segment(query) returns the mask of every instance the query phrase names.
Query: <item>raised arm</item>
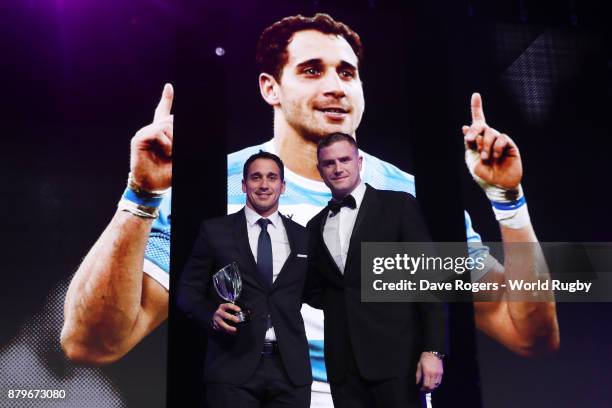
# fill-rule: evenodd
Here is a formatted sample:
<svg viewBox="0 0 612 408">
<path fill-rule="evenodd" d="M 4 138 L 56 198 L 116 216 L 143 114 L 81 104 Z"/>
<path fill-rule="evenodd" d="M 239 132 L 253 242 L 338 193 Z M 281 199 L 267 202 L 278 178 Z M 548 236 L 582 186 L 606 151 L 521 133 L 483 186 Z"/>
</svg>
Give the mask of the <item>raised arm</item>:
<svg viewBox="0 0 612 408">
<path fill-rule="evenodd" d="M 152 123 L 139 130 L 131 141 L 131 155 L 130 160 L 131 180 L 118 209 L 109 224 L 84 259 L 73 278 L 66 296 L 64 308 L 64 322 L 61 335 L 61 344 L 67 356 L 75 362 L 98 365 L 114 362 L 124 355 L 157 326 L 168 317 L 168 290 L 143 272 L 145 251 L 153 223 L 157 215 L 156 208 L 164 198 L 160 191 L 170 188 L 172 165 L 173 117 L 170 113 L 173 99 L 173 87 L 166 83 Z M 169 251 L 169 236 L 164 244 Z"/>
<path fill-rule="evenodd" d="M 492 267 L 481 281 L 505 283 L 509 280 L 522 279 L 529 281 L 548 278 L 548 270 L 531 223 L 522 189 L 520 184 L 523 172 L 520 154 L 517 146 L 510 137 L 488 126 L 485 120 L 480 94 L 474 93 L 471 100 L 472 125 L 463 127 L 464 138 L 466 150 L 466 162 L 473 177 L 486 193 L 492 204 L 493 210 L 500 225 L 502 238 L 504 245 L 504 266 L 495 261 L 491 262 Z M 510 349 L 520 355 L 531 356 L 558 350 L 560 341 L 559 331 L 553 294 L 549 292 L 540 292 L 537 302 L 526 300 L 523 295 L 506 290 L 497 302 L 475 302 L 475 320 L 478 328 Z M 532 243 L 523 245 L 514 243 Z"/>
</svg>

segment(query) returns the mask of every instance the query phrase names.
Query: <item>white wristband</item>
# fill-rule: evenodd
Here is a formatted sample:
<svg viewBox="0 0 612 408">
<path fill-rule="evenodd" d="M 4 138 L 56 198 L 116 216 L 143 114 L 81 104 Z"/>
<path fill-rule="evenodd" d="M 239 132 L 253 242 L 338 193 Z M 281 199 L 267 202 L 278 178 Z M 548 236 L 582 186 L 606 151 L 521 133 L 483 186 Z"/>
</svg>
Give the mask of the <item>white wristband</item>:
<svg viewBox="0 0 612 408">
<path fill-rule="evenodd" d="M 466 149 L 465 159 L 469 170 L 473 178 L 482 188 L 490 201 L 497 221 L 503 226 L 514 229 L 520 229 L 530 224 L 530 219 L 522 187 L 519 183 L 518 188 L 509 189 L 488 183 L 474 173 L 474 169 L 479 158 L 478 152 L 470 149 Z"/>
<path fill-rule="evenodd" d="M 530 219 L 526 203 L 525 203 L 516 209 L 510 210 L 505 210 L 499 209 L 494 206 L 492 206 L 495 216 L 500 225 L 513 229 L 519 229 L 524 227 L 530 224 Z"/>
</svg>

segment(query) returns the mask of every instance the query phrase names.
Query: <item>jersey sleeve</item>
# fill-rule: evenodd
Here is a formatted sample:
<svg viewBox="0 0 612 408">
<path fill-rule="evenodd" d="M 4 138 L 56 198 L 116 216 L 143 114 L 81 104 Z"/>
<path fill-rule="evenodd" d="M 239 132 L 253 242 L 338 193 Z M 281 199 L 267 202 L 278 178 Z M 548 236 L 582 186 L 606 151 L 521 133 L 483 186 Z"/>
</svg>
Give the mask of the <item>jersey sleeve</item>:
<svg viewBox="0 0 612 408">
<path fill-rule="evenodd" d="M 472 269 L 470 278 L 472 282 L 478 282 L 483 276 L 487 274 L 492 267 L 498 263 L 489 253 L 489 248 L 482 243 L 481 237 L 474 229 L 472 225 L 471 219 L 467 211 L 464 211 L 466 231 L 466 237 L 468 245 L 468 255 L 476 264 L 479 258 L 484 261 L 484 267 L 481 269 Z"/>
<path fill-rule="evenodd" d="M 145 252 L 143 271 L 148 275 L 159 283 L 169 291 L 170 250 L 171 224 L 171 193 L 164 197 L 160 206 L 158 218 L 154 221 Z"/>
</svg>

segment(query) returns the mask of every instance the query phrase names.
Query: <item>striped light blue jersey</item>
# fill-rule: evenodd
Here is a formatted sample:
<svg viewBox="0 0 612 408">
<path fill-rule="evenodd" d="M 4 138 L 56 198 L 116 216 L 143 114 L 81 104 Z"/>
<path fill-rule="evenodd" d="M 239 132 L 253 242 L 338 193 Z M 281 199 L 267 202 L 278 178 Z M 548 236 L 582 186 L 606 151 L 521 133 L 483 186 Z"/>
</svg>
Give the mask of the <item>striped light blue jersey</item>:
<svg viewBox="0 0 612 408">
<path fill-rule="evenodd" d="M 145 257 L 143 270 L 167 289 L 169 289 L 170 242 L 171 224 L 171 191 L 162 201 L 159 210 L 159 217 L 154 221 L 145 252 Z"/>
</svg>

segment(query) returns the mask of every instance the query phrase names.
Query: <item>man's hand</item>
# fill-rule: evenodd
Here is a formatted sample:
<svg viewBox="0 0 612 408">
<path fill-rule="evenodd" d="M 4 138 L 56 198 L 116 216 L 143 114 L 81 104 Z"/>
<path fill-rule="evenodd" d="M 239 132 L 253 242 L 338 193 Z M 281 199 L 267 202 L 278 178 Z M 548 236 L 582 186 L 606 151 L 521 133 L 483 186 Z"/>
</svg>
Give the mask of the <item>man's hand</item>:
<svg viewBox="0 0 612 408">
<path fill-rule="evenodd" d="M 443 374 L 443 363 L 440 358 L 429 352 L 422 352 L 420 359 L 417 365 L 416 378 L 416 382 L 417 386 L 422 380 L 421 391 L 427 393 L 434 391 L 441 383 Z"/>
<path fill-rule="evenodd" d="M 224 303 L 219 305 L 213 316 L 212 323 L 213 329 L 219 331 L 224 332 L 230 334 L 234 334 L 237 332 L 237 328 L 228 324 L 225 320 L 227 320 L 236 323 L 240 322 L 238 318 L 234 315 L 228 312 L 230 311 L 239 312 L 242 310 L 237 305 L 230 303 Z"/>
<path fill-rule="evenodd" d="M 471 98 L 471 108 L 472 122 L 471 126 L 462 126 L 466 151 L 466 162 L 472 175 L 476 180 L 481 179 L 484 183 L 508 189 L 516 189 L 520 183 L 522 176 L 522 166 L 520 154 L 517 146 L 508 135 L 501 133 L 487 125 L 484 115 L 482 101 L 480 94 L 474 93 Z"/>
<path fill-rule="evenodd" d="M 152 191 L 164 190 L 170 187 L 172 174 L 173 117 L 171 111 L 174 93 L 172 84 L 165 84 L 161 98 L 155 112 L 153 122 L 138 131 L 131 141 L 131 153 L 130 168 L 133 180 L 141 189 Z"/>
</svg>

